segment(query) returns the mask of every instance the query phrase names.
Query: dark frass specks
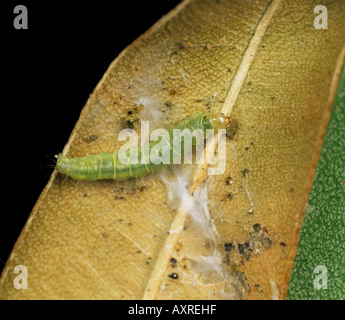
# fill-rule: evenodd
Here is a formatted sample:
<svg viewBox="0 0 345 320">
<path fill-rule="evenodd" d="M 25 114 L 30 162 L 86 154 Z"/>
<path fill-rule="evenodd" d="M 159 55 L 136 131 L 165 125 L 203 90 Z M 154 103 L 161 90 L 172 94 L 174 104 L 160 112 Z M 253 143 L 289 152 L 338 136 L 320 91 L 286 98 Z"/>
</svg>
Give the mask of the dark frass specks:
<svg viewBox="0 0 345 320">
<path fill-rule="evenodd" d="M 172 273 L 168 275 L 168 277 L 174 280 L 177 280 L 179 277 L 177 273 Z"/>
<path fill-rule="evenodd" d="M 226 263 L 230 264 L 230 259 L 234 264 L 234 262 L 238 263 L 239 262 L 243 264 L 248 260 L 249 260 L 253 252 L 259 252 L 262 250 L 267 249 L 272 245 L 272 241 L 267 232 L 266 228 L 262 227 L 263 226 L 257 223 L 252 226 L 253 230 L 249 234 L 250 237 L 249 240 L 239 243 L 230 242 L 224 244 L 225 258 Z M 231 254 L 231 259 L 230 258 Z"/>
<path fill-rule="evenodd" d="M 230 185 L 234 182 L 233 181 L 232 177 L 229 176 L 225 178 L 225 183 L 226 185 Z"/>
<path fill-rule="evenodd" d="M 259 224 L 255 224 L 254 223 L 253 228 L 255 232 L 260 232 L 261 230 L 261 225 Z"/>
<path fill-rule="evenodd" d="M 135 123 L 139 121 L 139 112 L 143 110 L 144 109 L 144 105 L 140 104 L 141 105 L 137 105 L 132 108 L 128 109 L 126 113 L 122 116 L 121 115 L 121 119 L 125 128 L 130 129 L 134 129 L 135 125 Z"/>
<path fill-rule="evenodd" d="M 246 168 L 242 170 L 241 169 L 241 173 L 242 177 L 246 177 L 249 172 L 250 171 Z"/>
<path fill-rule="evenodd" d="M 230 253 L 233 249 L 234 251 L 236 246 L 232 243 L 226 243 L 225 245 L 224 243 L 225 252 L 228 253 Z"/>
<path fill-rule="evenodd" d="M 86 138 L 86 142 L 93 142 L 97 140 L 98 138 L 98 136 L 93 134 L 90 135 L 90 136 Z"/>
</svg>

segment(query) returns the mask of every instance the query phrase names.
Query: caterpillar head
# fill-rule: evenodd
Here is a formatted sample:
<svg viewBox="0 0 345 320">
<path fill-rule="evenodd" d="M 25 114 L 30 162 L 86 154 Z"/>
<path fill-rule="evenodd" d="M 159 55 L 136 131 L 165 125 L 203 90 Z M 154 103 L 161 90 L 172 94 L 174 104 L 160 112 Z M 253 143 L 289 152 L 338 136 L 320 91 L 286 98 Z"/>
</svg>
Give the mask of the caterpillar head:
<svg viewBox="0 0 345 320">
<path fill-rule="evenodd" d="M 209 113 L 204 116 L 204 123 L 206 128 L 209 129 L 214 129 L 216 130 L 221 129 L 225 129 L 229 126 L 230 122 L 230 118 L 226 116 L 221 113 Z"/>
</svg>

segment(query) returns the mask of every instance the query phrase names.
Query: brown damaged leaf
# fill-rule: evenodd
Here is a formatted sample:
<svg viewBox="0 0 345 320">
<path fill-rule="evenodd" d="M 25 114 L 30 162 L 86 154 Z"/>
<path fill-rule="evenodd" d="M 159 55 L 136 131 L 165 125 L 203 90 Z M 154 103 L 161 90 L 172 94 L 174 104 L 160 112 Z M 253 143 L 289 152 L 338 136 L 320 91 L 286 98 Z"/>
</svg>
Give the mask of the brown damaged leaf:
<svg viewBox="0 0 345 320">
<path fill-rule="evenodd" d="M 6 299 L 285 299 L 290 271 L 295 253 L 301 221 L 337 81 L 337 75 L 344 57 L 345 27 L 345 4 L 340 1 L 326 1 L 329 29 L 317 31 L 313 26 L 315 1 L 223 1 L 198 0 L 185 1 L 119 55 L 107 71 L 88 101 L 64 151 L 69 156 L 116 151 L 123 144 L 117 140 L 119 131 L 130 125 L 140 132 L 140 120 L 150 120 L 150 129 L 170 127 L 186 117 L 202 111 L 227 112 L 232 120 L 227 139 L 227 165 L 225 174 L 206 178 L 201 167 L 190 170 L 187 165 L 170 168 L 159 174 L 125 182 L 104 181 L 92 182 L 76 182 L 54 172 L 38 201 L 4 269 L 1 280 L 0 297 Z M 16 290 L 13 286 L 15 265 L 24 265 L 28 268 L 29 290 Z"/>
</svg>

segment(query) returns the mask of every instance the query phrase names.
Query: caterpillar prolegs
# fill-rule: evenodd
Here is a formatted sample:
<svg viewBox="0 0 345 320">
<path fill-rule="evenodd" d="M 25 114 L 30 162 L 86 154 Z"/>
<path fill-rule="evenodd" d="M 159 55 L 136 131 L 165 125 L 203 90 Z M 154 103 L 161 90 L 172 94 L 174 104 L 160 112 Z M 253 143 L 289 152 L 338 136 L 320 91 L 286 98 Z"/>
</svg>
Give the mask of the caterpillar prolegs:
<svg viewBox="0 0 345 320">
<path fill-rule="evenodd" d="M 133 177 L 141 177 L 161 170 L 173 162 L 174 155 L 180 156 L 182 152 L 186 153 L 188 151 L 199 142 L 198 137 L 203 140 L 207 138 L 209 131 L 221 129 L 225 129 L 229 123 L 229 119 L 222 114 L 210 113 L 201 113 L 190 117 L 182 121 L 178 125 L 167 130 L 167 136 L 159 141 L 150 142 L 139 148 L 129 150 L 125 153 L 128 160 L 126 162 L 121 161 L 119 151 L 114 153 L 107 153 L 103 152 L 95 155 L 88 155 L 83 157 L 69 158 L 61 154 L 58 155 L 56 167 L 59 172 L 68 176 L 76 180 L 84 180 L 91 181 L 103 179 L 110 179 L 119 181 L 129 179 Z M 136 151 L 137 156 L 136 161 L 131 161 L 130 155 L 132 151 Z M 189 150 L 186 150 L 184 141 L 188 140 L 191 137 L 192 144 L 188 146 Z M 164 159 L 162 155 L 162 150 L 168 150 L 168 159 Z M 177 128 L 184 132 L 183 136 L 174 134 Z M 150 156 L 145 156 L 143 149 L 147 150 Z M 178 150 L 174 147 L 177 143 L 181 146 Z M 202 135 L 195 135 L 196 131 L 201 132 Z"/>
</svg>

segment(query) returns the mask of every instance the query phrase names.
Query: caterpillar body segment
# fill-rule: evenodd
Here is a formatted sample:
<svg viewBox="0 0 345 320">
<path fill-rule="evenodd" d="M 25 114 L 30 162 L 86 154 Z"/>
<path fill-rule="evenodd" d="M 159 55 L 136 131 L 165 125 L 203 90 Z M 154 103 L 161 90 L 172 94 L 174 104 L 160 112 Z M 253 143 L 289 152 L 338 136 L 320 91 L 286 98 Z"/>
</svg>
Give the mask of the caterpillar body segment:
<svg viewBox="0 0 345 320">
<path fill-rule="evenodd" d="M 120 161 L 119 156 L 119 152 L 111 153 L 107 153 L 103 152 L 95 155 L 88 155 L 83 157 L 69 158 L 61 154 L 58 155 L 56 167 L 59 172 L 68 176 L 75 180 L 82 180 L 93 181 L 103 179 L 110 179 L 118 181 L 126 180 L 135 177 L 141 177 L 161 170 L 173 162 L 174 155 L 179 156 L 189 150 L 185 150 L 184 141 L 188 138 L 192 138 L 192 146 L 194 146 L 203 140 L 207 138 L 207 129 L 225 129 L 229 122 L 228 118 L 221 114 L 207 113 L 201 113 L 190 117 L 182 121 L 178 125 L 167 130 L 168 134 L 166 138 L 162 138 L 161 141 L 153 141 L 143 146 L 149 152 L 145 152 L 140 148 L 136 148 L 135 152 L 137 161 L 133 162 L 130 157 L 130 153 L 132 149 L 126 151 L 127 162 Z M 183 135 L 174 134 L 174 129 L 180 129 Z M 180 145 L 180 148 L 174 148 L 175 145 Z M 195 133 L 200 131 L 202 135 Z M 169 158 L 164 158 L 165 154 Z M 161 152 L 165 150 L 168 152 Z"/>
</svg>

